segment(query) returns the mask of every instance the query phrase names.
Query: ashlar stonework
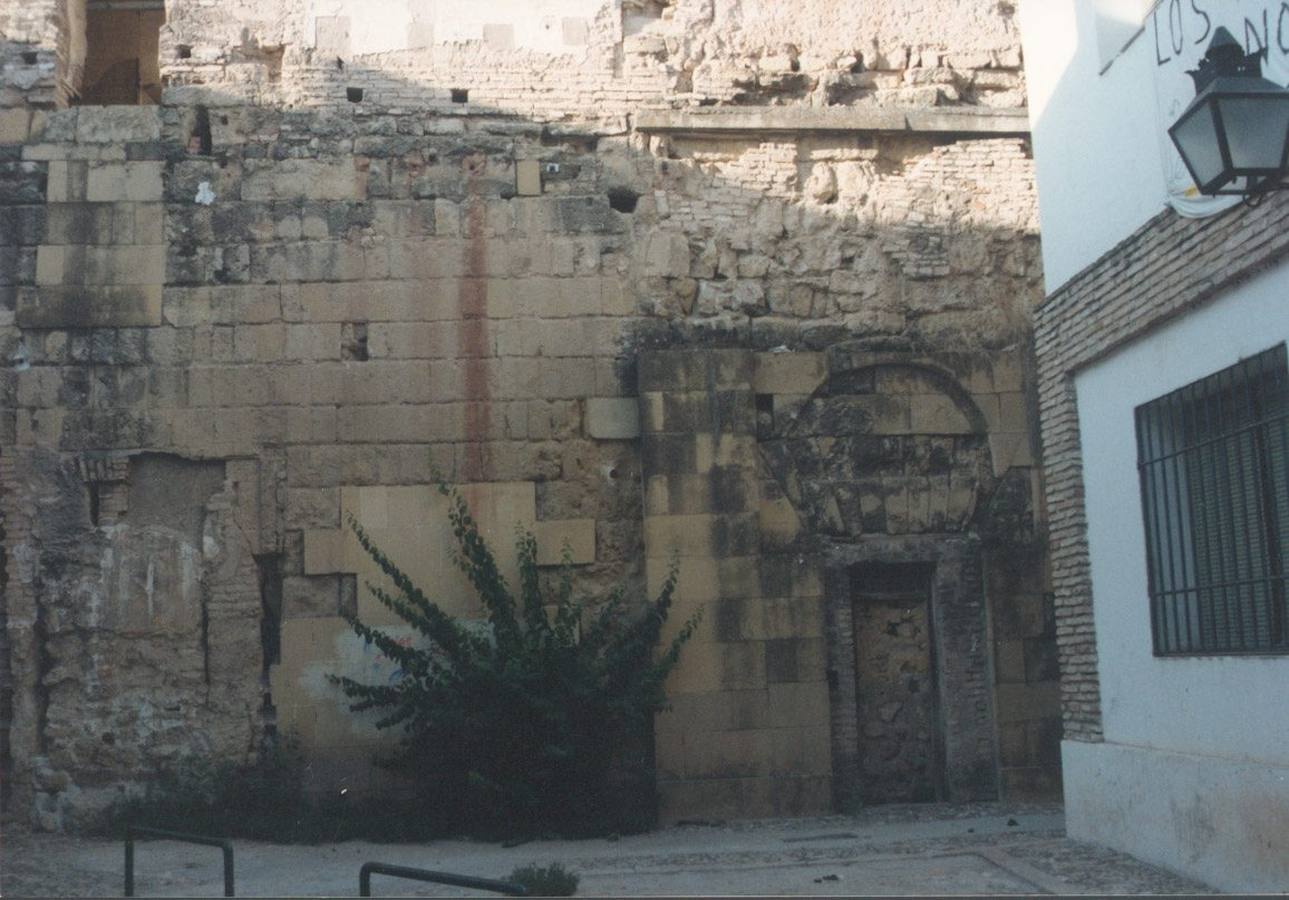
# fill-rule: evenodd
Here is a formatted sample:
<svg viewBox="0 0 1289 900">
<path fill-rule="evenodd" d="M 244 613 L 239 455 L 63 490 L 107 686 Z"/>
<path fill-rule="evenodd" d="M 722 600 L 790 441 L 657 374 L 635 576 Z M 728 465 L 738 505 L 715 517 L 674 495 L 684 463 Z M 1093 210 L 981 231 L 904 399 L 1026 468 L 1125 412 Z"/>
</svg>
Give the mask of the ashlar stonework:
<svg viewBox="0 0 1289 900">
<path fill-rule="evenodd" d="M 541 0 L 518 13 L 507 4 L 167 0 L 159 32 L 160 104 L 83 106 L 84 70 L 104 53 L 80 0 L 0 0 L 0 499 L 4 550 L 0 572 L 0 746 L 8 810 L 52 830 L 86 823 L 113 799 L 193 754 L 244 763 L 279 735 L 294 733 L 310 758 L 310 790 L 390 788 L 371 752 L 390 737 L 348 711 L 326 674 L 390 675 L 390 668 L 346 628 L 347 611 L 395 628 L 360 587 L 373 574 L 343 524 L 350 513 L 461 616 L 478 610 L 451 568 L 436 472 L 459 485 L 495 546 L 507 548 L 516 523 L 536 531 L 550 566 L 567 543 L 580 586 L 654 588 L 679 552 L 678 621 L 701 606 L 704 624 L 669 686 L 674 703 L 654 729 L 662 817 L 800 814 L 883 799 L 862 787 L 875 768 L 919 778 L 933 796 L 963 799 L 1053 791 L 1060 729 L 1029 345 L 1041 280 L 1018 38 L 1010 4 L 970 0 L 756 4 L 740 0 Z M 926 590 L 904 596 L 885 661 L 864 655 L 865 575 L 911 565 Z M 883 714 L 890 678 L 903 679 L 911 712 Z"/>
</svg>

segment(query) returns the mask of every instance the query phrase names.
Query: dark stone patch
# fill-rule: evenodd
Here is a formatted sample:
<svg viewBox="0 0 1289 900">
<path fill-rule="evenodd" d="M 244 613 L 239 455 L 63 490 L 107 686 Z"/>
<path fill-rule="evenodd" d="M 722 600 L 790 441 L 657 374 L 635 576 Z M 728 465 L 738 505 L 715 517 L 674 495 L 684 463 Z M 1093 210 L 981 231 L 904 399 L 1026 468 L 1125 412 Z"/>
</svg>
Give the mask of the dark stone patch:
<svg viewBox="0 0 1289 900">
<path fill-rule="evenodd" d="M 795 575 L 798 568 L 794 556 L 783 554 L 769 555 L 764 553 L 759 560 L 758 572 L 761 595 L 767 598 L 786 598 L 792 595 Z"/>
<path fill-rule="evenodd" d="M 1025 677 L 1028 682 L 1055 681 L 1060 677 L 1057 649 L 1055 641 L 1048 638 L 1025 640 L 1024 645 Z"/>
<path fill-rule="evenodd" d="M 619 233 L 625 230 L 625 223 L 609 205 L 606 199 L 595 197 L 576 197 L 556 199 L 556 217 L 562 231 L 578 233 L 599 233 L 604 234 Z"/>
<path fill-rule="evenodd" d="M 646 474 L 694 474 L 696 470 L 696 448 L 692 437 L 685 435 L 657 434 L 645 434 L 642 439 L 642 461 L 643 469 Z"/>
<path fill-rule="evenodd" d="M 715 466 L 709 474 L 708 481 L 711 499 L 710 512 L 730 514 L 749 512 L 747 485 L 742 467 Z"/>
<path fill-rule="evenodd" d="M 765 642 L 766 664 L 766 679 L 768 683 L 783 683 L 799 681 L 798 643 L 797 639 L 773 639 Z"/>
<path fill-rule="evenodd" d="M 37 245 L 44 243 L 47 215 L 45 206 L 27 205 L 0 206 L 0 245 Z"/>
<path fill-rule="evenodd" d="M 874 391 L 876 371 L 872 368 L 852 371 L 845 371 L 832 375 L 826 383 L 826 392 L 834 396 L 852 394 L 869 394 Z"/>
<path fill-rule="evenodd" d="M 713 554 L 716 558 L 749 556 L 755 553 L 759 546 L 759 529 L 757 517 L 753 514 L 738 516 L 722 516 L 714 520 L 711 531 Z"/>
<path fill-rule="evenodd" d="M 159 161 L 165 159 L 166 151 L 164 143 L 159 141 L 130 142 L 125 145 L 126 159 L 130 161 Z M 210 152 L 208 141 L 206 147 L 205 154 Z"/>
<path fill-rule="evenodd" d="M 745 600 L 741 599 L 719 598 L 714 602 L 714 628 L 717 641 L 742 641 L 745 615 Z"/>
<path fill-rule="evenodd" d="M 0 163 L 0 204 L 21 204 L 41 205 L 45 203 L 47 188 L 47 170 L 44 164 L 16 161 Z"/>
</svg>

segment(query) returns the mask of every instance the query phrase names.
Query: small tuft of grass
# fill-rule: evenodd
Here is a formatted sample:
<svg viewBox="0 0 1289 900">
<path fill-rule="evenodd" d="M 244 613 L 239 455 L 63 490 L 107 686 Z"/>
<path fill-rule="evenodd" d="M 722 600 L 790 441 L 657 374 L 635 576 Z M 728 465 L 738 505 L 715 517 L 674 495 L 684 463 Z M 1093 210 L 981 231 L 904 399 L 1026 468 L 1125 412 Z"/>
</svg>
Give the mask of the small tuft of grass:
<svg viewBox="0 0 1289 900">
<path fill-rule="evenodd" d="M 541 867 L 534 864 L 515 868 L 511 873 L 508 880 L 524 886 L 532 896 L 543 896 L 556 897 L 573 896 L 576 892 L 580 878 L 557 862 L 545 867 Z"/>
</svg>

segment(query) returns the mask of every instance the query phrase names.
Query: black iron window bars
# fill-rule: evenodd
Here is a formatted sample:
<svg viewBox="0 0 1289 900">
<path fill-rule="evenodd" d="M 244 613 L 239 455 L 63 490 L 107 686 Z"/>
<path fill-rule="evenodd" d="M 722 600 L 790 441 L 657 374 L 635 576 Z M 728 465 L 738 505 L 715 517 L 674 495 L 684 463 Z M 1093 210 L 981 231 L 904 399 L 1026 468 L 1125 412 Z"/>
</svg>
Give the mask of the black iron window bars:
<svg viewBox="0 0 1289 900">
<path fill-rule="evenodd" d="M 1286 563 L 1289 552 L 1289 370 L 1284 343 L 1136 408 L 1138 458 L 1146 536 L 1150 605 L 1154 652 L 1158 656 L 1289 652 Z"/>
</svg>

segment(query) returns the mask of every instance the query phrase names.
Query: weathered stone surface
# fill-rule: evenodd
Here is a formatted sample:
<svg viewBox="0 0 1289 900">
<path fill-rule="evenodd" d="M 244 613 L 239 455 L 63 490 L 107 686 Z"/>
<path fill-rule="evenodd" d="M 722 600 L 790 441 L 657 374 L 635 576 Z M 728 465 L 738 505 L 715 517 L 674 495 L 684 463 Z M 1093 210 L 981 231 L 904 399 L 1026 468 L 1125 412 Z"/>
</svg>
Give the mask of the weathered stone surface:
<svg viewBox="0 0 1289 900">
<path fill-rule="evenodd" d="M 1014 361 L 1040 281 L 1028 146 L 1017 122 L 1023 95 L 1014 28 L 1003 4 L 946 31 L 948 0 L 872 4 L 860 13 L 823 0 L 787 5 L 723 1 L 659 17 L 596 0 L 539 33 L 498 6 L 479 27 L 380 0 L 367 13 L 379 28 L 287 15 L 279 4 L 168 3 L 159 107 L 65 108 L 83 65 L 64 3 L 28 0 L 0 26 L 0 352 L 13 369 L 0 378 L 0 448 L 10 654 L 12 783 L 39 797 L 40 824 L 55 827 L 101 799 L 100 784 L 145 781 L 151 765 L 195 751 L 233 760 L 254 747 L 269 701 L 318 755 L 366 759 L 374 736 L 308 680 L 348 652 L 341 610 L 394 624 L 359 586 L 372 572 L 345 527 L 353 511 L 457 612 L 477 612 L 451 566 L 436 477 L 463 484 L 505 557 L 517 522 L 543 530 L 545 554 L 570 537 L 580 591 L 625 581 L 657 589 L 672 546 L 683 551 L 676 623 L 716 599 L 672 691 L 706 709 L 687 718 L 688 747 L 658 758 L 683 781 L 662 785 L 668 808 L 760 814 L 824 809 L 833 773 L 820 569 L 800 552 L 809 542 L 970 533 L 982 515 L 997 546 L 1033 531 L 1023 367 Z M 109 580 L 154 586 L 151 613 L 138 589 L 118 612 L 140 630 L 103 637 L 104 697 L 64 665 L 42 735 L 38 656 L 45 639 L 66 662 L 66 633 L 34 629 L 36 612 L 63 615 L 73 576 L 35 577 L 70 560 L 86 596 L 110 597 Z M 945 363 L 922 381 L 872 356 L 918 345 L 926 355 L 953 348 L 972 366 Z M 1048 632 L 1024 633 L 1025 684 L 1049 681 Z M 210 691 L 197 680 L 191 610 L 206 610 Z M 80 517 L 53 516 L 33 538 L 30 496 L 40 491 Z M 154 731 L 131 718 L 147 701 L 168 704 Z M 1008 609 L 1043 593 L 1029 585 L 998 588 Z M 202 502 L 140 487 L 172 483 L 201 487 Z M 145 461 L 104 477 L 100 463 L 128 455 Z M 30 764 L 51 739 L 71 748 Z M 996 480 L 1005 486 L 993 504 L 977 503 Z M 170 685 L 151 699 L 144 683 Z"/>
</svg>

